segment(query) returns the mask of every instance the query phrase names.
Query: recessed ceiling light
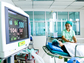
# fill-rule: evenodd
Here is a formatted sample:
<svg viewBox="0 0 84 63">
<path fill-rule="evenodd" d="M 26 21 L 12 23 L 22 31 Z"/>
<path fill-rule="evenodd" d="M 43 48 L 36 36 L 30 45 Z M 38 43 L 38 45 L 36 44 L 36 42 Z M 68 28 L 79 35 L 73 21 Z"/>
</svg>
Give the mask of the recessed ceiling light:
<svg viewBox="0 0 84 63">
<path fill-rule="evenodd" d="M 32 0 L 35 1 L 55 1 L 53 0 Z"/>
<path fill-rule="evenodd" d="M 25 0 L 17 0 L 20 1 L 27 1 Z"/>
</svg>

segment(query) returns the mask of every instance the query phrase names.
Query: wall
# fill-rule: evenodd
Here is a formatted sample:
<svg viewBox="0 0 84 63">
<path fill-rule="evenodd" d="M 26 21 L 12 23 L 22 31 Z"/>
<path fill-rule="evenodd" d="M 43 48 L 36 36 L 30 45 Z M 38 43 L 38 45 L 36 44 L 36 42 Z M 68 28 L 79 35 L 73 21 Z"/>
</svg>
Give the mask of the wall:
<svg viewBox="0 0 84 63">
<path fill-rule="evenodd" d="M 81 31 L 80 36 L 80 37 L 84 38 L 84 10 L 81 10 L 80 13 L 80 33 Z M 79 36 L 78 35 L 78 37 L 79 37 Z"/>
<path fill-rule="evenodd" d="M 0 0 L 1 1 L 9 3 L 13 5 L 15 4 L 11 1 L 13 0 Z"/>
<path fill-rule="evenodd" d="M 81 35 L 77 36 L 76 35 L 78 42 L 83 43 L 84 43 L 84 10 L 80 10 L 80 34 Z"/>
</svg>

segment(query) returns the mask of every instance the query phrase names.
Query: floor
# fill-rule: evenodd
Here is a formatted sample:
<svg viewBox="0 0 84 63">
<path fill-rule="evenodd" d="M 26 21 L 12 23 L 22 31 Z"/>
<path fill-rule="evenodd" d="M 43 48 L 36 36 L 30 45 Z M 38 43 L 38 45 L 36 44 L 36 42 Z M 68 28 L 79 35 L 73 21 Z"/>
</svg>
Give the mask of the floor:
<svg viewBox="0 0 84 63">
<path fill-rule="evenodd" d="M 43 50 L 44 49 L 39 49 L 39 53 L 38 56 L 39 54 L 40 58 L 41 56 L 44 61 L 44 63 L 54 63 L 54 58 L 53 58 L 45 53 Z M 56 58 L 55 57 L 56 63 L 64 63 L 64 59 L 60 59 Z M 38 63 L 37 61 L 36 63 Z"/>
<path fill-rule="evenodd" d="M 44 61 L 44 63 L 54 63 L 54 58 L 53 58 L 45 53 L 42 48 L 45 44 L 46 42 L 46 37 L 44 36 L 34 36 L 33 39 L 33 45 L 35 49 L 39 49 L 39 54 L 38 54 Z M 56 58 L 56 63 L 64 63 L 64 59 L 60 59 Z M 37 60 L 36 63 L 38 63 Z"/>
</svg>

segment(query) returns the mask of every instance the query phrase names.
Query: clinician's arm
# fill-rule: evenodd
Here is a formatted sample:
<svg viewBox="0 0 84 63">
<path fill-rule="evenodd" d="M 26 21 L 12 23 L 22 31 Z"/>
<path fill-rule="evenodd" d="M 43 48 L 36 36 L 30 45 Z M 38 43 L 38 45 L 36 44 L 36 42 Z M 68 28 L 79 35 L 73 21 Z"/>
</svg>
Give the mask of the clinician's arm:
<svg viewBox="0 0 84 63">
<path fill-rule="evenodd" d="M 65 42 L 69 42 L 71 41 L 67 40 L 63 35 L 62 38 Z"/>
<path fill-rule="evenodd" d="M 68 40 L 63 36 L 62 37 L 62 38 L 65 42 L 76 43 L 77 41 L 76 37 L 74 35 L 73 38 L 74 42 L 72 42 Z"/>
<path fill-rule="evenodd" d="M 74 35 L 73 37 L 74 43 L 78 42 L 77 41 L 76 37 Z"/>
</svg>

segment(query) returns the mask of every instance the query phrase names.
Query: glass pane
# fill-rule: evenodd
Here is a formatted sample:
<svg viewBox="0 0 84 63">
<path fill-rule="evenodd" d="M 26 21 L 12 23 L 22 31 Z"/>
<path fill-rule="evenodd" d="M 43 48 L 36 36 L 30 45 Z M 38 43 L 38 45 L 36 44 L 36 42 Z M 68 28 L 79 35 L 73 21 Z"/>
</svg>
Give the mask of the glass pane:
<svg viewBox="0 0 84 63">
<path fill-rule="evenodd" d="M 46 13 L 46 20 L 48 24 L 47 27 L 48 25 L 48 34 L 49 36 L 53 36 L 53 33 L 57 32 L 56 31 L 56 20 L 57 16 L 56 18 L 57 13 L 55 12 L 49 11 L 47 12 Z"/>
<path fill-rule="evenodd" d="M 75 12 L 75 21 L 79 21 L 80 19 L 80 17 L 78 16 L 80 16 L 79 13 L 80 12 Z"/>
<path fill-rule="evenodd" d="M 31 35 L 33 35 L 33 22 L 30 22 L 31 28 Z"/>
<path fill-rule="evenodd" d="M 65 28 L 65 22 L 62 22 L 62 30 L 66 29 Z"/>
<path fill-rule="evenodd" d="M 50 19 L 53 19 L 55 22 L 57 18 L 57 16 L 56 16 L 57 14 L 56 12 L 52 12 L 52 11 L 49 12 L 50 11 L 46 12 L 46 21 L 50 21 Z M 55 20 L 54 19 L 55 19 Z"/>
<path fill-rule="evenodd" d="M 69 12 L 69 20 L 71 21 L 75 21 L 75 12 Z"/>
<path fill-rule="evenodd" d="M 56 26 L 56 22 L 54 22 L 54 33 L 58 32 L 57 31 L 56 27 L 57 28 Z"/>
<path fill-rule="evenodd" d="M 45 21 L 45 12 L 43 11 L 35 11 L 34 14 L 34 21 Z"/>
<path fill-rule="evenodd" d="M 50 22 L 48 22 L 48 34 L 50 37 Z"/>
<path fill-rule="evenodd" d="M 35 11 L 34 14 L 35 28 L 35 32 L 37 36 L 41 36 L 45 35 L 45 12 L 43 11 Z"/>
<path fill-rule="evenodd" d="M 25 11 L 29 16 L 30 17 L 30 21 L 33 21 L 33 11 Z"/>
<path fill-rule="evenodd" d="M 57 29 L 56 24 L 57 26 L 56 22 L 49 21 L 48 24 L 48 34 L 49 36 L 53 36 L 53 33 L 56 33 L 57 31 L 56 27 Z"/>
<path fill-rule="evenodd" d="M 80 17 L 79 13 L 80 14 L 79 12 L 69 12 L 69 20 L 73 22 L 72 28 L 75 32 L 76 35 L 80 35 L 80 20 L 79 15 Z"/>
<path fill-rule="evenodd" d="M 46 21 L 50 21 L 49 20 L 51 17 L 51 12 L 46 12 Z"/>
<path fill-rule="evenodd" d="M 68 18 L 68 12 L 58 12 L 58 20 L 66 20 L 67 22 Z"/>
<path fill-rule="evenodd" d="M 79 22 L 73 22 L 73 30 L 74 30 L 76 35 L 80 35 L 80 33 Z"/>
<path fill-rule="evenodd" d="M 80 20 L 79 16 L 79 12 L 69 12 L 69 20 L 72 21 L 79 21 Z"/>
<path fill-rule="evenodd" d="M 61 28 L 61 22 L 57 22 L 58 32 L 58 36 L 61 36 L 61 31 L 62 33 Z"/>
<path fill-rule="evenodd" d="M 33 11 L 25 11 L 29 16 L 31 28 L 31 35 L 33 35 Z"/>
<path fill-rule="evenodd" d="M 45 35 L 45 23 L 43 22 L 35 22 L 35 30 L 36 36 L 41 36 Z"/>
</svg>

